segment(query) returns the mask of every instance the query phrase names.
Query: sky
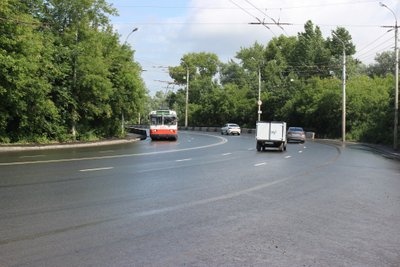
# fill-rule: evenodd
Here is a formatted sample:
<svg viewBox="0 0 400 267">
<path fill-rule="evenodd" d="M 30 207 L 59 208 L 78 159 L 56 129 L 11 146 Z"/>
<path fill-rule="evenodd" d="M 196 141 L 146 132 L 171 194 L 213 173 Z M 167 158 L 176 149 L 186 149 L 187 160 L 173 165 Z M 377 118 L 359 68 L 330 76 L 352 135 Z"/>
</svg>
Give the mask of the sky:
<svg viewBox="0 0 400 267">
<path fill-rule="evenodd" d="M 127 42 L 135 52 L 134 58 L 142 67 L 142 77 L 151 96 L 158 91 L 176 90 L 180 88 L 169 83 L 173 81 L 168 74 L 168 66 L 178 66 L 183 55 L 194 52 L 202 52 L 215 53 L 222 62 L 226 63 L 230 60 L 235 60 L 236 53 L 242 48 L 250 47 L 256 42 L 265 45 L 273 38 L 281 35 L 290 36 L 295 36 L 300 32 L 304 32 L 304 25 L 309 19 L 321 29 L 324 38 L 330 37 L 332 31 L 339 27 L 345 27 L 351 35 L 357 51 L 354 56 L 366 64 L 372 64 L 376 55 L 385 51 L 393 51 L 395 41 L 393 28 L 381 26 L 394 26 L 396 19 L 400 19 L 400 0 L 262 0 L 170 0 L 166 1 L 146 0 L 107 0 L 112 6 L 118 10 L 119 16 L 110 17 L 115 30 L 119 34 L 121 43 Z M 268 25 L 269 29 L 263 25 L 249 24 L 260 21 L 266 23 L 281 22 L 283 26 Z M 380 2 L 387 6 L 382 8 Z M 139 30 L 132 32 L 135 27 Z"/>
</svg>

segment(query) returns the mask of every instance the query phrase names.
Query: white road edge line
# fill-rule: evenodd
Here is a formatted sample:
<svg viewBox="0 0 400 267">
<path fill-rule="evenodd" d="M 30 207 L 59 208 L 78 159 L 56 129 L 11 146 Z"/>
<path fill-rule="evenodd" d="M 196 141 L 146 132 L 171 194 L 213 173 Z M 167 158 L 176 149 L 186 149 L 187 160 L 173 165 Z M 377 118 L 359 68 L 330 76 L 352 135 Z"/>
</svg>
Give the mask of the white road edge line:
<svg viewBox="0 0 400 267">
<path fill-rule="evenodd" d="M 96 171 L 107 170 L 115 168 L 113 167 L 103 167 L 101 168 L 97 168 L 87 169 L 83 169 L 79 171 L 81 172 L 85 172 Z"/>
<path fill-rule="evenodd" d="M 58 159 L 53 160 L 35 161 L 13 162 L 0 162 L 0 166 L 11 166 L 15 165 L 36 164 L 51 163 L 68 162 L 81 161 L 90 160 L 113 159 L 119 158 L 123 158 L 139 156 L 146 156 L 150 155 L 163 154 L 177 152 L 194 150 L 208 148 L 224 144 L 229 141 L 225 138 L 209 134 L 197 133 L 190 133 L 196 135 L 201 135 L 210 136 L 222 140 L 216 143 L 195 147 L 184 148 L 180 149 L 176 149 L 161 151 L 132 154 L 111 155 L 107 156 L 99 156 L 91 157 Z"/>
</svg>

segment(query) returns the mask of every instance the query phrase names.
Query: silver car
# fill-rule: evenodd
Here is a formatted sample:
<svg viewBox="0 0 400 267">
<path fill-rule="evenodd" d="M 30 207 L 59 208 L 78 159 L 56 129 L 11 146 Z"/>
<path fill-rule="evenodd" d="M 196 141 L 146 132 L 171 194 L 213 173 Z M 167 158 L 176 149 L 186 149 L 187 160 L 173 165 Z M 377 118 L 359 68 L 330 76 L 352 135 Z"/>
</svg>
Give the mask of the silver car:
<svg viewBox="0 0 400 267">
<path fill-rule="evenodd" d="M 226 123 L 221 129 L 221 134 L 232 135 L 236 134 L 239 135 L 241 134 L 241 130 L 240 126 L 234 123 Z"/>
<path fill-rule="evenodd" d="M 293 141 L 297 141 L 303 143 L 306 141 L 306 137 L 305 132 L 302 127 L 289 127 L 288 131 L 287 132 L 287 140 L 288 142 Z"/>
</svg>

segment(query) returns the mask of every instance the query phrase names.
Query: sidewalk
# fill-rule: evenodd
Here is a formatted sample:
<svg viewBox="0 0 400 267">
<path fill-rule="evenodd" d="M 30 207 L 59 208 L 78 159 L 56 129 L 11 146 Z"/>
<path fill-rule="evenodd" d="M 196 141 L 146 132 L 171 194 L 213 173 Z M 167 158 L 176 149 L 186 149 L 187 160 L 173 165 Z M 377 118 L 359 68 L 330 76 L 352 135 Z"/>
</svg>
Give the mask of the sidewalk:
<svg viewBox="0 0 400 267">
<path fill-rule="evenodd" d="M 313 139 L 316 141 L 330 143 L 339 146 L 345 145 L 346 146 L 356 146 L 354 145 L 362 146 L 366 147 L 374 151 L 383 154 L 381 155 L 387 158 L 400 160 L 400 150 L 394 150 L 393 147 L 387 145 L 375 144 L 364 143 L 352 142 L 345 142 L 343 145 L 342 141 L 338 140 L 326 139 Z"/>
<path fill-rule="evenodd" d="M 364 145 L 371 148 L 376 150 L 385 154 L 383 155 L 389 158 L 400 160 L 400 150 L 394 150 L 394 148 L 389 146 L 374 144 L 362 144 Z"/>
</svg>

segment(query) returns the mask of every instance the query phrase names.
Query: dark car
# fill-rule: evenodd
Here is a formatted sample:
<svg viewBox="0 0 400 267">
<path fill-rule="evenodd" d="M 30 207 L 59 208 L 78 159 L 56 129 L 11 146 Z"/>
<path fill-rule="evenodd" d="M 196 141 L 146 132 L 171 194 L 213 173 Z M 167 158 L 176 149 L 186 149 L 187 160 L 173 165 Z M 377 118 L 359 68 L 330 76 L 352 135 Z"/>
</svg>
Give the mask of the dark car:
<svg viewBox="0 0 400 267">
<path fill-rule="evenodd" d="M 288 142 L 292 141 L 296 141 L 299 142 L 304 143 L 306 139 L 306 136 L 305 132 L 302 127 L 289 127 L 287 133 L 287 140 Z"/>
</svg>

